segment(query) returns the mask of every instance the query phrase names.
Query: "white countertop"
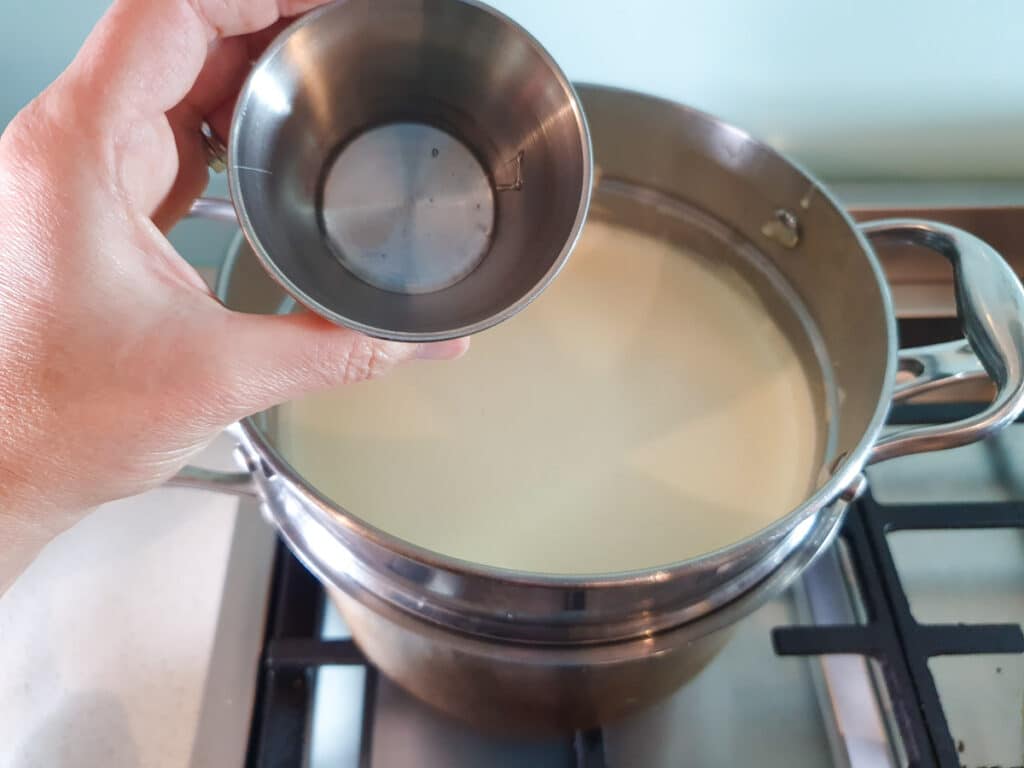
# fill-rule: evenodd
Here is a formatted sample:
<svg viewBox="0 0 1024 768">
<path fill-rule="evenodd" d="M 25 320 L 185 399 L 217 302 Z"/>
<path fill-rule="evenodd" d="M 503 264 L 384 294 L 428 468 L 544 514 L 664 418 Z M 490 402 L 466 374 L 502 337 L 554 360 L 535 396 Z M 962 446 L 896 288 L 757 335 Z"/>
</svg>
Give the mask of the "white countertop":
<svg viewBox="0 0 1024 768">
<path fill-rule="evenodd" d="M 232 497 L 186 489 L 163 489 L 104 506 L 52 542 L 0 601 L 0 766 L 55 768 L 66 766 L 164 766 L 240 764 L 220 758 L 241 754 L 251 701 L 251 690 L 262 623 L 272 538 L 269 527 Z M 232 749 L 219 755 L 209 745 L 211 708 L 234 709 L 237 721 L 220 745 Z M 222 671 L 210 678 L 211 660 L 218 646 L 227 647 L 224 631 L 250 636 Z M 231 547 L 238 546 L 239 530 L 256 527 L 261 544 L 252 558 L 229 558 Z M 247 581 L 252 589 L 224 589 L 231 576 L 228 563 L 246 559 L 256 575 Z M 228 440 L 221 438 L 207 450 L 199 464 L 230 467 Z M 226 683 L 222 676 L 233 673 L 241 688 Z M 232 596 L 221 611 L 224 592 Z M 218 627 L 223 614 L 233 619 Z"/>
</svg>

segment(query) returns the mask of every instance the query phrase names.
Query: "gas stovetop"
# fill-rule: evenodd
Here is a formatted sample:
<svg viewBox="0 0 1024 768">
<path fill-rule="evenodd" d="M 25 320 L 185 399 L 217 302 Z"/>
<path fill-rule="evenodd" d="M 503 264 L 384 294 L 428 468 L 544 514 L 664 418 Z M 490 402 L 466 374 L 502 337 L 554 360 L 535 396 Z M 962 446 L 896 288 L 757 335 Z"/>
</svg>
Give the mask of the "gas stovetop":
<svg viewBox="0 0 1024 768">
<path fill-rule="evenodd" d="M 725 649 L 692 682 L 652 709 L 604 728 L 531 743 L 488 736 L 449 719 L 408 696 L 366 662 L 316 580 L 281 545 L 277 546 L 248 740 L 247 761 L 250 766 L 401 768 L 408 766 L 577 766 L 618 768 L 676 766 L 929 766 L 982 768 L 1024 765 L 1024 478 L 1024 427 L 1018 423 L 992 441 L 951 451 L 903 458 L 869 469 L 870 493 L 850 507 L 839 539 L 794 586 L 743 621 Z M 894 289 L 905 347 L 958 336 L 948 275 L 910 253 L 881 254 Z M 1012 234 L 1024 225 L 1024 211 L 1003 208 L 905 211 L 962 225 L 994 243 L 1016 265 Z M 969 384 L 944 401 L 906 404 L 893 409 L 890 425 L 946 422 L 980 408 L 988 388 Z M 863 210 L 858 218 L 872 218 L 893 211 Z"/>
</svg>

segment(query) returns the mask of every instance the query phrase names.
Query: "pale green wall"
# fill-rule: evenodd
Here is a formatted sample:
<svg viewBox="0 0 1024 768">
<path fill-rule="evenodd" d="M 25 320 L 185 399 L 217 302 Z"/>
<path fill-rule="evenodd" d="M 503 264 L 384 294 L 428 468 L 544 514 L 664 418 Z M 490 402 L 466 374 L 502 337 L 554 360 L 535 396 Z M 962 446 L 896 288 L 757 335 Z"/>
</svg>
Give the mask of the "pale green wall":
<svg viewBox="0 0 1024 768">
<path fill-rule="evenodd" d="M 651 91 L 712 111 L 769 141 L 828 179 L 1024 179 L 1024 0 L 862 0 L 631 0 L 493 0 L 494 4 L 526 25 L 552 52 L 572 77 Z M 0 0 L 0 66 L 5 75 L 0 94 L 0 123 L 4 121 L 60 71 L 106 4 L 105 0 Z M 191 223 L 175 234 L 184 253 L 208 261 L 230 236 L 215 225 Z"/>
<path fill-rule="evenodd" d="M 70 61 L 84 38 L 109 4 L 108 0 L 0 0 L 0 71 L 5 72 L 3 83 L 0 87 L 0 126 L 4 125 L 26 103 L 55 78 Z M 197 265 L 218 265 L 236 231 L 233 227 L 218 223 L 189 221 L 179 224 L 170 237 L 180 252 Z M 226 184 L 221 176 L 213 179 L 210 194 L 226 195 Z M 144 2 L 163 2 L 167 0 L 140 0 Z"/>
<path fill-rule="evenodd" d="M 515 16 L 551 50 L 572 77 L 645 89 L 710 111 L 767 140 L 826 178 L 1024 178 L 1024 1 L 1012 0 L 659 0 L 572 2 L 552 0 L 492 0 L 494 5 Z"/>
</svg>

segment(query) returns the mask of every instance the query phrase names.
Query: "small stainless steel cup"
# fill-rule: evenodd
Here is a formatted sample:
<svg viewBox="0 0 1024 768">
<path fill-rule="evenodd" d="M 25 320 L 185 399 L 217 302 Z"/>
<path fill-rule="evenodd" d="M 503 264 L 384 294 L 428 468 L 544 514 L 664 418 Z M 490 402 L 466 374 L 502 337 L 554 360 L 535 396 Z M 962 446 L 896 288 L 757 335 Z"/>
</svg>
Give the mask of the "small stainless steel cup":
<svg viewBox="0 0 1024 768">
<path fill-rule="evenodd" d="M 537 296 L 560 271 L 579 237 L 589 205 L 592 167 L 590 140 L 582 108 L 568 79 L 536 40 L 508 18 L 473 0 L 340 0 L 302 16 L 276 39 L 255 65 L 240 94 L 228 138 L 227 167 L 231 195 L 240 225 L 264 267 L 300 304 L 337 323 L 380 337 L 410 341 L 442 340 L 475 333 L 512 316 Z"/>
</svg>

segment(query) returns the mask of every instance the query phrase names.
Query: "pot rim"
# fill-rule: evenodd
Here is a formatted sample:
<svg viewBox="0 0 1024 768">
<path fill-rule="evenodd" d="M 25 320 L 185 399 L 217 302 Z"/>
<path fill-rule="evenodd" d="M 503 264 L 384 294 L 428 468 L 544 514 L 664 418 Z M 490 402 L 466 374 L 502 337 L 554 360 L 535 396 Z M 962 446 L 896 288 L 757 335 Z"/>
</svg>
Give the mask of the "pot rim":
<svg viewBox="0 0 1024 768">
<path fill-rule="evenodd" d="M 620 663 L 667 652 L 714 634 L 731 629 L 740 619 L 756 610 L 791 584 L 839 535 L 845 510 L 842 506 L 829 510 L 816 521 L 808 537 L 809 547 L 794 552 L 757 584 L 738 597 L 689 622 L 641 635 L 598 642 L 569 644 L 525 642 L 516 639 L 498 638 L 469 633 L 435 623 L 397 607 L 369 590 L 362 589 L 356 594 L 336 586 L 329 586 L 326 592 L 340 591 L 404 630 L 429 635 L 451 645 L 456 645 L 461 651 L 514 663 L 585 666 Z M 367 637 L 365 645 L 372 645 Z"/>
<path fill-rule="evenodd" d="M 600 574 L 564 574 L 522 571 L 486 565 L 436 552 L 409 542 L 374 526 L 323 494 L 303 477 L 269 441 L 256 421 L 258 415 L 244 419 L 240 424 L 247 442 L 272 472 L 286 479 L 290 486 L 312 502 L 320 513 L 320 522 L 347 541 L 354 535 L 416 563 L 463 577 L 481 578 L 528 587 L 575 589 L 612 589 L 651 582 L 660 583 L 684 579 L 694 572 L 722 566 L 743 558 L 744 554 L 772 542 L 780 541 L 797 526 L 815 515 L 859 482 L 859 477 L 880 434 L 889 410 L 895 385 L 897 350 L 897 328 L 890 287 L 873 248 L 848 214 L 824 185 L 799 164 L 742 130 L 706 112 L 666 99 L 628 89 L 577 82 L 576 91 L 584 95 L 589 91 L 612 92 L 659 103 L 691 119 L 713 122 L 791 167 L 803 176 L 841 217 L 860 246 L 879 289 L 887 332 L 887 351 L 882 385 L 874 412 L 860 440 L 832 470 L 831 477 L 799 505 L 756 532 L 730 544 L 692 558 L 646 568 Z M 219 298 L 224 299 L 233 266 L 238 257 L 243 237 L 241 232 L 234 237 L 217 277 L 215 290 Z"/>
</svg>

